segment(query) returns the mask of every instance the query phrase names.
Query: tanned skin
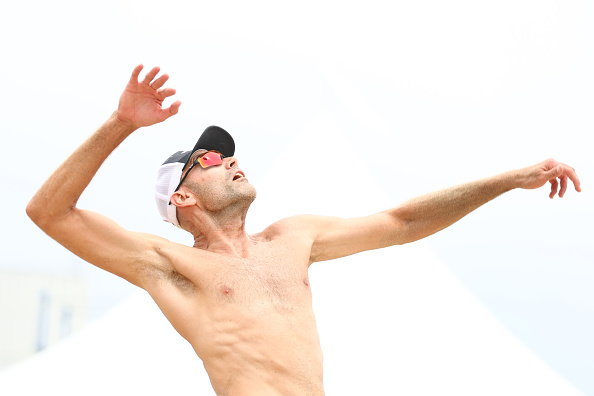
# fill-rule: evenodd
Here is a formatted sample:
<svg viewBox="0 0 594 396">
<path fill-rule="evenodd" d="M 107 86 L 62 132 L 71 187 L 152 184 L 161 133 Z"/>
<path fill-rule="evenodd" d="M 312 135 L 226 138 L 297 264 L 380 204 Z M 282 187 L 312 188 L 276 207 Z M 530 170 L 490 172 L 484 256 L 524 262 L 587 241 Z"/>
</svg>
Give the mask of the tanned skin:
<svg viewBox="0 0 594 396">
<path fill-rule="evenodd" d="M 551 159 L 538 164 L 418 197 L 386 211 L 359 218 L 341 218 L 307 215 L 282 219 L 254 236 L 245 232 L 245 215 L 255 196 L 255 189 L 244 176 L 235 157 L 225 158 L 222 165 L 204 169 L 196 166 L 170 201 L 176 205 L 180 224 L 194 236 L 195 246 L 184 246 L 153 235 L 125 230 L 113 221 L 99 214 L 78 208 L 77 201 L 104 161 L 121 142 L 138 129 L 161 122 L 178 113 L 181 104 L 178 100 L 165 109 L 162 105 L 164 100 L 175 94 L 175 89 L 163 87 L 168 78 L 166 74 L 157 77 L 160 68 L 152 68 L 141 81 L 138 76 L 143 68 L 141 64 L 135 68 L 122 95 L 117 109 L 102 126 L 83 143 L 46 181 L 27 206 L 27 215 L 52 238 L 83 259 L 126 280 L 148 292 L 174 327 L 192 346 L 203 362 L 217 395 L 250 396 L 283 395 L 324 396 L 322 354 L 312 306 L 312 296 L 308 279 L 308 268 L 312 263 L 341 257 L 368 250 L 413 242 L 446 228 L 485 203 L 512 189 L 535 189 L 551 182 L 550 198 L 564 195 L 570 180 L 578 192 L 582 190 L 574 168 Z"/>
</svg>

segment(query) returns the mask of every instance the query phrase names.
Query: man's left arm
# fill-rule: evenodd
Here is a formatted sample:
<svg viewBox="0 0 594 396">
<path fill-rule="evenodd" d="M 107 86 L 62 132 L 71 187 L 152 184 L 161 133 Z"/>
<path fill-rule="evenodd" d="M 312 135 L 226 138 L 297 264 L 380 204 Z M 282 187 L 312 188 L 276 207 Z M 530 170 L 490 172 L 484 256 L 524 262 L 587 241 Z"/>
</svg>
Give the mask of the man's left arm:
<svg viewBox="0 0 594 396">
<path fill-rule="evenodd" d="M 536 165 L 518 170 L 510 171 L 491 177 L 449 188 L 415 198 L 389 210 L 365 217 L 346 219 L 330 217 L 310 217 L 307 222 L 313 238 L 311 262 L 328 260 L 368 250 L 417 241 L 435 233 L 453 224 L 474 210 L 504 193 L 516 188 L 531 189 L 540 188 L 550 181 L 551 187 L 549 197 L 553 198 L 558 193 L 559 197 L 563 197 L 567 189 L 569 181 L 573 182 L 576 191 L 581 191 L 580 182 L 574 169 L 567 165 L 550 159 Z"/>
</svg>

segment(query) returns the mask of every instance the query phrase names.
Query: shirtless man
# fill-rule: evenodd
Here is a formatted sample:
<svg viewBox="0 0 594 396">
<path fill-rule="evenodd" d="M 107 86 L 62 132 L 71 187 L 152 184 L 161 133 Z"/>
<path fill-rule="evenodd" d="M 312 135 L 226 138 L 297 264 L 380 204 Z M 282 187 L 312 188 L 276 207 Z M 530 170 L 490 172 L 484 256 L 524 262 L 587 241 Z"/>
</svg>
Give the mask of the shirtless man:
<svg viewBox="0 0 594 396">
<path fill-rule="evenodd" d="M 181 102 L 176 101 L 167 108 L 162 107 L 163 100 L 174 95 L 175 90 L 163 87 L 168 78 L 153 67 L 140 82 L 141 64 L 134 70 L 116 110 L 108 120 L 58 168 L 30 201 L 26 211 L 31 219 L 50 236 L 81 258 L 146 290 L 178 332 L 189 342 L 202 360 L 217 395 L 249 396 L 280 395 L 323 395 L 322 354 L 312 307 L 312 297 L 308 280 L 308 268 L 312 263 L 341 257 L 367 250 L 412 242 L 428 236 L 449 226 L 483 204 L 514 188 L 535 189 L 551 182 L 550 197 L 563 196 L 571 179 L 577 192 L 581 190 L 579 180 L 573 168 L 553 160 L 419 197 L 391 209 L 364 217 L 347 219 L 308 215 L 282 219 L 256 235 L 247 235 L 244 226 L 246 213 L 255 196 L 255 190 L 238 166 L 232 138 L 220 128 L 209 128 L 190 152 L 174 154 L 162 167 L 177 167 L 178 171 L 162 171 L 159 183 L 166 190 L 157 194 L 162 216 L 192 234 L 195 240 L 194 247 L 184 246 L 153 235 L 127 231 L 102 215 L 75 207 L 78 199 L 108 155 L 127 137 L 138 128 L 161 122 L 178 112 Z M 219 150 L 227 157 L 208 150 Z"/>
</svg>

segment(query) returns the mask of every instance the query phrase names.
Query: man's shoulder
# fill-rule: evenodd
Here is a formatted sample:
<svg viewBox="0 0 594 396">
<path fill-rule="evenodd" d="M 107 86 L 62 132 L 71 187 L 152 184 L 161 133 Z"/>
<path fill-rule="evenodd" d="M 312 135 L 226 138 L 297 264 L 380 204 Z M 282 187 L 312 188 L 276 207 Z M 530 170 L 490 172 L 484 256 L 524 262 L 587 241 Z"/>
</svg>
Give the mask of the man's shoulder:
<svg viewBox="0 0 594 396">
<path fill-rule="evenodd" d="M 260 235 L 271 238 L 283 235 L 289 235 L 306 234 L 315 230 L 320 223 L 324 222 L 325 217 L 316 215 L 305 214 L 284 218 L 273 223 L 264 230 Z"/>
<path fill-rule="evenodd" d="M 268 227 L 269 229 L 282 230 L 298 229 L 304 227 L 306 227 L 321 217 L 319 216 L 307 214 L 302 214 L 284 218 L 275 222 Z"/>
<path fill-rule="evenodd" d="M 181 245 L 171 241 L 163 237 L 154 234 L 143 232 L 132 231 L 132 234 L 136 236 L 136 237 L 149 243 L 155 248 L 171 247 L 175 245 Z"/>
<path fill-rule="evenodd" d="M 155 252 L 160 257 L 159 264 L 164 265 L 165 268 L 169 269 L 175 261 L 189 255 L 193 256 L 203 254 L 204 250 L 195 248 L 181 243 L 175 242 L 154 234 L 138 232 L 134 232 L 138 238 L 142 239 L 150 244 Z"/>
</svg>

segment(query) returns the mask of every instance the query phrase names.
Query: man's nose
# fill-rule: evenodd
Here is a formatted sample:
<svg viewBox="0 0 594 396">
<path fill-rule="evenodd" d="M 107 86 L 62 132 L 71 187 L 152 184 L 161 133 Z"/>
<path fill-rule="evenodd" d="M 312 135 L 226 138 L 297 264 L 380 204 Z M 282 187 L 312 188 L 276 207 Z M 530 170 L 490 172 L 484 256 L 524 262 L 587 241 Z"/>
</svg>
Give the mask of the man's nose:
<svg viewBox="0 0 594 396">
<path fill-rule="evenodd" d="M 226 169 L 230 169 L 234 167 L 234 166 L 238 166 L 238 162 L 237 158 L 232 156 L 233 157 L 227 157 L 225 163 Z"/>
</svg>

